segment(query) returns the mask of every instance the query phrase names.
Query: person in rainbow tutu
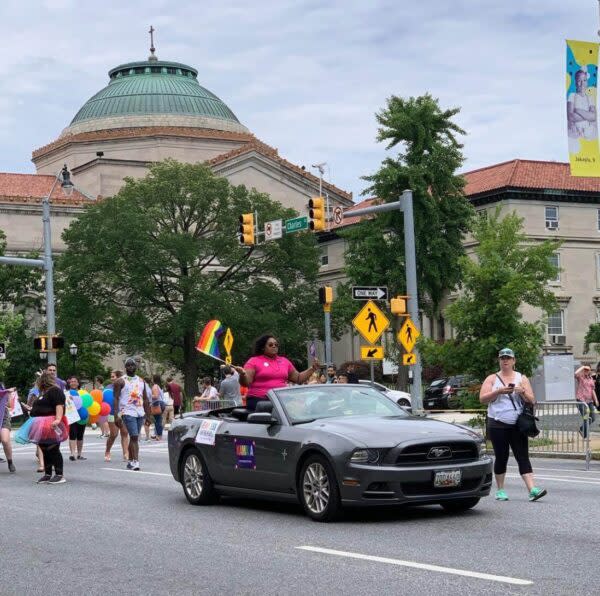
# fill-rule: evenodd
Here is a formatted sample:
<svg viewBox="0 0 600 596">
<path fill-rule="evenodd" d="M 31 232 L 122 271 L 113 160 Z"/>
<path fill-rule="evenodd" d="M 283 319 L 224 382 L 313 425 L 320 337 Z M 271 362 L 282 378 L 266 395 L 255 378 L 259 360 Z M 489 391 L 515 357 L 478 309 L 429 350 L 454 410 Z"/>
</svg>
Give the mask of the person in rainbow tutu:
<svg viewBox="0 0 600 596">
<path fill-rule="evenodd" d="M 52 373 L 44 370 L 38 381 L 40 396 L 32 405 L 29 419 L 18 431 L 15 440 L 20 443 L 36 443 L 42 449 L 44 465 L 44 474 L 36 483 L 41 484 L 45 483 L 58 484 L 66 481 L 63 475 L 63 459 L 60 450 L 60 443 L 68 439 L 69 433 L 69 425 L 64 415 L 65 409 L 65 396 L 62 390 L 56 385 L 55 378 Z"/>
</svg>

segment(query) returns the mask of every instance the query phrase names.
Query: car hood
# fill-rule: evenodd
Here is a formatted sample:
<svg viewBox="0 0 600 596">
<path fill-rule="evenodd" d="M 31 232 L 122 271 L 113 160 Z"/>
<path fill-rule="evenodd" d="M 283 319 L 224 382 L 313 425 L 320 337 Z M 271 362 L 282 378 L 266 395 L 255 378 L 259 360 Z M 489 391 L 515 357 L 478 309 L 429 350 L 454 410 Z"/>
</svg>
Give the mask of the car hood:
<svg viewBox="0 0 600 596">
<path fill-rule="evenodd" d="M 402 442 L 419 440 L 426 441 L 435 440 L 443 438 L 447 440 L 477 440 L 477 434 L 470 430 L 445 422 L 419 417 L 338 417 L 334 418 L 322 419 L 305 425 L 322 431 L 334 433 L 371 447 L 393 447 Z"/>
</svg>

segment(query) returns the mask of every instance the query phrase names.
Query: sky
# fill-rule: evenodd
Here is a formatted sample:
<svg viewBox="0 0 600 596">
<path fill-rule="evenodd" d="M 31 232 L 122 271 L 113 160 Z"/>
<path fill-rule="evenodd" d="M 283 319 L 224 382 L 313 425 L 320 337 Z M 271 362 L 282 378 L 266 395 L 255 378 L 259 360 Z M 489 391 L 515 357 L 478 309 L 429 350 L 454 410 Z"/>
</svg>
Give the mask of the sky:
<svg viewBox="0 0 600 596">
<path fill-rule="evenodd" d="M 327 162 L 325 179 L 352 193 L 357 201 L 367 186 L 361 177 L 374 172 L 390 152 L 378 141 L 376 116 L 391 95 L 406 97 L 429 93 L 438 99 L 442 108 L 461 107 L 456 121 L 467 133 L 464 139 L 465 171 L 516 158 L 567 161 L 565 110 L 565 38 L 598 41 L 598 4 L 596 0 L 348 0 L 205 0 L 201 2 L 186 0 L 0 0 L 0 171 L 35 172 L 30 152 L 54 140 L 86 101 L 108 83 L 107 71 L 118 64 L 147 59 L 150 25 L 154 25 L 156 53 L 159 59 L 182 62 L 197 68 L 199 83 L 220 97 L 258 138 L 279 150 L 280 155 L 301 166 Z"/>
</svg>

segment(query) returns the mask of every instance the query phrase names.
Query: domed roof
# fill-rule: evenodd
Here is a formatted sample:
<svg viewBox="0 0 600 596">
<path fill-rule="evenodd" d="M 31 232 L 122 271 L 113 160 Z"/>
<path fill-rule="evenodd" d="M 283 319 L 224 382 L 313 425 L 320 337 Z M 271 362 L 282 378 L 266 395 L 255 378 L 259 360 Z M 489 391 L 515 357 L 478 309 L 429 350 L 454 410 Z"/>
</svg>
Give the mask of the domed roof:
<svg viewBox="0 0 600 596">
<path fill-rule="evenodd" d="M 109 71 L 110 83 L 87 101 L 77 113 L 68 128 L 63 131 L 63 135 L 87 131 L 155 125 L 170 126 L 184 126 L 243 132 L 248 132 L 227 105 L 215 95 L 200 85 L 197 80 L 197 70 L 182 63 L 154 60 L 123 64 Z"/>
</svg>

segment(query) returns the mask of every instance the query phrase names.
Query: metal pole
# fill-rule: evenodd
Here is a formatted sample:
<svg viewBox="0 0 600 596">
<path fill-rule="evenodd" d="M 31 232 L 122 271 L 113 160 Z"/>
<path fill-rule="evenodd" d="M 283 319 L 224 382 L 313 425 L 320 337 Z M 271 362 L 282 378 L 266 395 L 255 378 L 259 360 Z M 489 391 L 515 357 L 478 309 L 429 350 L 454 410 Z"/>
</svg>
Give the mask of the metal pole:
<svg viewBox="0 0 600 596">
<path fill-rule="evenodd" d="M 325 339 L 325 355 L 326 365 L 329 366 L 333 364 L 332 358 L 331 331 L 331 320 L 330 305 L 326 304 L 324 307 L 324 317 Z"/>
<path fill-rule="evenodd" d="M 50 200 L 51 190 L 50 194 L 42 200 L 43 210 L 44 259 L 46 306 L 46 311 L 47 333 L 49 339 L 56 334 L 55 319 L 54 296 L 53 273 L 53 265 L 51 239 L 50 210 Z M 48 354 L 48 364 L 56 364 L 57 360 L 56 352 L 50 351 Z"/>
<path fill-rule="evenodd" d="M 418 299 L 417 280 L 415 239 L 414 232 L 413 199 L 412 190 L 407 190 L 402 193 L 401 208 L 404 214 L 405 257 L 407 293 L 409 297 L 408 302 L 408 310 L 414 325 L 420 330 Z M 416 363 L 413 366 L 413 382 L 411 388 L 411 393 L 412 407 L 413 411 L 419 412 L 423 410 L 421 379 L 422 371 L 418 350 L 414 349 Z"/>
<path fill-rule="evenodd" d="M 370 360 L 370 378 L 371 384 L 373 387 L 374 381 L 374 361 L 372 360 Z"/>
</svg>

